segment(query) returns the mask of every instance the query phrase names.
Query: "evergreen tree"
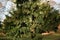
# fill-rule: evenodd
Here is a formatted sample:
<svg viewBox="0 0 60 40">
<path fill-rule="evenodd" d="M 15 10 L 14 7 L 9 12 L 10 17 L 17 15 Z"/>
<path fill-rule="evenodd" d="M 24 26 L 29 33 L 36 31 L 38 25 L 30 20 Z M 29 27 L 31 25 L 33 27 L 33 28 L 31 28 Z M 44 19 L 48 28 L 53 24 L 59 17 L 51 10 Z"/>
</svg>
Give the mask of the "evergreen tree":
<svg viewBox="0 0 60 40">
<path fill-rule="evenodd" d="M 17 6 L 17 10 L 15 12 L 13 9 L 13 12 L 10 12 L 11 16 L 12 17 L 6 16 L 6 18 L 3 23 L 3 28 L 2 28 L 4 31 L 7 37 L 9 37 L 13 39 L 11 40 L 42 40 L 43 37 L 42 37 L 41 33 L 48 31 L 54 30 L 54 32 L 56 27 L 57 27 L 59 21 L 60 24 L 59 19 L 60 21 L 60 16 L 57 10 L 54 9 L 50 7 L 51 6 L 47 3 L 49 2 L 43 3 L 39 0 L 17 0 L 16 2 Z M 12 37 L 13 37 L 14 38 L 12 38 Z"/>
</svg>

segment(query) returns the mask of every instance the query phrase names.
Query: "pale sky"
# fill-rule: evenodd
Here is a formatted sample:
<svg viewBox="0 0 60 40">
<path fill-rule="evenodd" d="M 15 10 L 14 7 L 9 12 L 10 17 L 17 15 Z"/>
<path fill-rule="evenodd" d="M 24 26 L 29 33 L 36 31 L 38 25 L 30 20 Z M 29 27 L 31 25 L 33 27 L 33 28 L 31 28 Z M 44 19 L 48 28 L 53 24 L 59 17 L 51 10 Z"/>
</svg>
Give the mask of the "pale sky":
<svg viewBox="0 0 60 40">
<path fill-rule="evenodd" d="M 57 3 L 60 3 L 60 0 L 53 0 Z"/>
<path fill-rule="evenodd" d="M 4 1 L 0 0 L 0 1 L 2 4 L 3 5 L 4 3 L 4 6 L 0 8 L 0 21 L 2 21 L 6 18 L 5 15 L 9 15 L 10 16 L 9 12 L 12 8 L 14 5 L 14 3 L 10 1 Z M 5 5 L 5 3 L 6 3 L 6 4 Z"/>
<path fill-rule="evenodd" d="M 53 7 L 58 10 L 60 10 L 60 0 L 52 0 L 56 2 L 56 3 Z"/>
</svg>

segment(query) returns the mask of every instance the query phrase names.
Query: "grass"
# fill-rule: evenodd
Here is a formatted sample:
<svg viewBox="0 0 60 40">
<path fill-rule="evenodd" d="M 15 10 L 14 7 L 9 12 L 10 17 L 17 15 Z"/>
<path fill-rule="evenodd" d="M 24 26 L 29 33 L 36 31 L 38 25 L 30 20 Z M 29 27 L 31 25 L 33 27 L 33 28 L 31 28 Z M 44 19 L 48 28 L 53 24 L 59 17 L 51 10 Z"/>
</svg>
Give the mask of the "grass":
<svg viewBox="0 0 60 40">
<path fill-rule="evenodd" d="M 60 40 L 60 34 L 55 34 L 51 35 L 43 36 L 43 40 Z"/>
<path fill-rule="evenodd" d="M 60 40 L 60 34 L 55 34 L 42 36 L 41 34 L 37 34 L 39 35 L 35 35 L 37 36 L 33 39 L 30 38 L 30 35 L 29 37 L 17 38 L 16 40 Z M 12 39 L 7 37 L 7 38 L 2 37 L 2 39 L 0 36 L 0 40 L 14 40 Z M 42 38 L 43 39 L 41 39 L 41 38 Z"/>
</svg>

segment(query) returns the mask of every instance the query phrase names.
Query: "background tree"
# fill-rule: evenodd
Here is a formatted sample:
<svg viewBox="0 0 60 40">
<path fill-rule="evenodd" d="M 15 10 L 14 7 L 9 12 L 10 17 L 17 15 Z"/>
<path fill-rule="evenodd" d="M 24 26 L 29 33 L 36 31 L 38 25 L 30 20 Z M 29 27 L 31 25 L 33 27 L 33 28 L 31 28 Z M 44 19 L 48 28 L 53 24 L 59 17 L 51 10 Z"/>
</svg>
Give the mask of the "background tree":
<svg viewBox="0 0 60 40">
<path fill-rule="evenodd" d="M 14 40 L 21 40 L 19 39 L 24 40 L 29 40 L 27 39 L 32 40 L 42 40 L 41 32 L 42 33 L 48 31 L 54 30 L 54 32 L 57 27 L 59 21 L 60 24 L 59 19 L 60 21 L 60 16 L 57 10 L 54 9 L 50 7 L 51 6 L 47 3 L 49 2 L 43 3 L 39 0 L 22 0 L 24 1 L 20 0 L 17 0 L 16 2 L 17 6 L 17 10 L 15 12 L 13 9 L 13 12 L 10 12 L 11 16 L 12 17 L 6 16 L 6 19 L 4 20 L 2 29 L 3 29 L 6 35 L 7 36 L 11 38 Z M 12 38 L 12 37 L 13 37 L 14 38 Z"/>
</svg>

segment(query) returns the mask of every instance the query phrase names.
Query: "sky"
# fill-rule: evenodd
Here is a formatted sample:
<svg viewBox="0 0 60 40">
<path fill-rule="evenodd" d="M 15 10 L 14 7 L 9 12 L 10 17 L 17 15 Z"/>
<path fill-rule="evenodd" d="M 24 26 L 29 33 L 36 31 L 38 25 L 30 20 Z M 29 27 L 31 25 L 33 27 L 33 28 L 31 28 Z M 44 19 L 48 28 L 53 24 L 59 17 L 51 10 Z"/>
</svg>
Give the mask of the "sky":
<svg viewBox="0 0 60 40">
<path fill-rule="evenodd" d="M 2 21 L 6 18 L 5 15 L 9 15 L 9 11 L 11 10 L 14 3 L 10 1 L 2 1 L 0 0 L 0 3 L 1 1 L 2 5 L 4 5 L 4 6 L 0 8 L 0 21 Z M 5 5 L 5 3 L 6 3 L 6 4 Z"/>
<path fill-rule="evenodd" d="M 52 0 L 55 1 L 58 5 L 60 2 L 60 0 Z"/>
<path fill-rule="evenodd" d="M 60 10 L 60 0 L 52 0 L 56 2 L 57 3 L 53 6 L 56 10 Z"/>
</svg>

